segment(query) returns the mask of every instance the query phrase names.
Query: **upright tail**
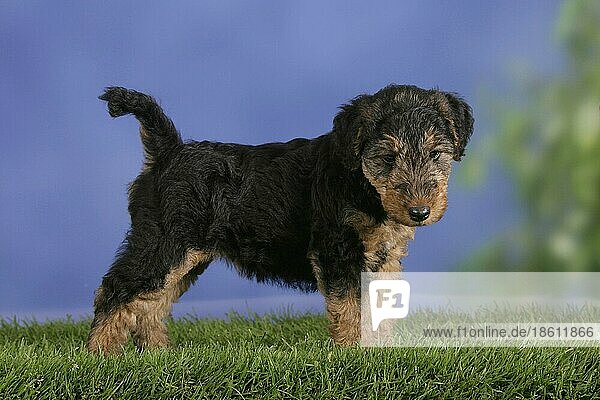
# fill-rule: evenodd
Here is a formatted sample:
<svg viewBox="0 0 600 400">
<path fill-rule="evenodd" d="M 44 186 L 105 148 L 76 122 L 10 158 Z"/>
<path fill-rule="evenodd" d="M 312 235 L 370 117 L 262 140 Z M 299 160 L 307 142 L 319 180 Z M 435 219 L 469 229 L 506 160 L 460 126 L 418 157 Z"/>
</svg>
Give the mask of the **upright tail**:
<svg viewBox="0 0 600 400">
<path fill-rule="evenodd" d="M 160 159 L 182 143 L 180 135 L 173 123 L 164 113 L 162 109 L 152 97 L 143 93 L 119 87 L 108 87 L 99 99 L 107 101 L 109 114 L 113 117 L 117 117 L 132 113 L 138 120 L 141 126 L 140 133 L 146 156 L 147 162 L 151 163 Z"/>
</svg>

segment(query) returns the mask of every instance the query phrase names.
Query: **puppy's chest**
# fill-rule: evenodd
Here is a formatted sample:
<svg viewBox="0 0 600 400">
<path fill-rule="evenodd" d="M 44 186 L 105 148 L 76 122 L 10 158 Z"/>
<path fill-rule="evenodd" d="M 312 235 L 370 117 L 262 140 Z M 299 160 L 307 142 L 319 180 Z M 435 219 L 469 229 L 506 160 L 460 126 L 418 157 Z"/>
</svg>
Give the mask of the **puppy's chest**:
<svg viewBox="0 0 600 400">
<path fill-rule="evenodd" d="M 401 268 L 400 259 L 407 255 L 407 248 L 408 242 L 414 238 L 414 234 L 415 228 L 409 227 L 390 221 L 381 224 L 377 224 L 369 218 L 362 217 L 353 221 L 364 247 L 365 267 L 366 271 L 377 272 L 398 272 Z"/>
</svg>

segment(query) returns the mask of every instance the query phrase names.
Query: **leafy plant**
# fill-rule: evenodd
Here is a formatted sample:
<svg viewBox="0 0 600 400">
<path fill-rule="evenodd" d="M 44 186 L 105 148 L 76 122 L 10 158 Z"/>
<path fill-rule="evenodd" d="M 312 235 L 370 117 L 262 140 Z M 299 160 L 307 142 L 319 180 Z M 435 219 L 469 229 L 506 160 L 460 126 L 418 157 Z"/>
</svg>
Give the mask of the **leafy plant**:
<svg viewBox="0 0 600 400">
<path fill-rule="evenodd" d="M 467 167 L 467 179 L 475 180 L 483 159 L 487 163 L 500 163 L 513 183 L 518 202 L 523 208 L 520 224 L 490 243 L 467 262 L 467 269 L 550 271 L 600 271 L 600 2 L 592 0 L 570 0 L 563 4 L 556 30 L 559 43 L 564 50 L 566 63 L 564 72 L 558 76 L 545 78 L 535 75 L 521 76 L 504 99 L 491 101 L 487 108 L 494 122 L 494 131 L 481 149 L 470 152 L 475 156 Z"/>
</svg>

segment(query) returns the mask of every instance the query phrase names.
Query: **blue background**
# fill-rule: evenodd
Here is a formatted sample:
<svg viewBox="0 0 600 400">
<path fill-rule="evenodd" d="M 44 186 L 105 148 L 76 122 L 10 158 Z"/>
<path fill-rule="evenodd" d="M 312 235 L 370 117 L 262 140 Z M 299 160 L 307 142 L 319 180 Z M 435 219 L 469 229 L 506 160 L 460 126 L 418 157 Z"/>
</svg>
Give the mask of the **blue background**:
<svg viewBox="0 0 600 400">
<path fill-rule="evenodd" d="M 477 122 L 473 142 L 484 141 L 490 123 L 479 109 L 481 87 L 492 87 L 500 96 L 509 67 L 525 64 L 548 73 L 561 68 L 561 59 L 552 36 L 559 3 L 544 0 L 523 2 L 437 1 L 403 2 L 292 1 L 124 2 L 3 2 L 0 6 L 0 156 L 0 315 L 31 315 L 41 317 L 90 313 L 93 295 L 129 225 L 125 187 L 140 171 L 143 155 L 134 118 L 111 119 L 97 97 L 106 85 L 121 85 L 147 92 L 158 98 L 186 139 L 202 139 L 253 144 L 317 136 L 329 130 L 338 106 L 360 93 L 374 91 L 390 83 L 407 83 L 459 92 L 473 105 Z M 514 202 L 510 185 L 500 171 L 493 171 L 484 185 L 471 191 L 451 180 L 448 213 L 438 224 L 418 230 L 404 266 L 411 271 L 449 270 L 518 216 L 519 205 Z M 226 309 L 260 309 L 295 303 L 295 309 L 321 306 L 319 296 L 297 296 L 295 292 L 247 282 L 221 263 L 214 263 L 184 297 L 181 310 L 192 307 L 195 313 L 221 315 Z"/>
</svg>

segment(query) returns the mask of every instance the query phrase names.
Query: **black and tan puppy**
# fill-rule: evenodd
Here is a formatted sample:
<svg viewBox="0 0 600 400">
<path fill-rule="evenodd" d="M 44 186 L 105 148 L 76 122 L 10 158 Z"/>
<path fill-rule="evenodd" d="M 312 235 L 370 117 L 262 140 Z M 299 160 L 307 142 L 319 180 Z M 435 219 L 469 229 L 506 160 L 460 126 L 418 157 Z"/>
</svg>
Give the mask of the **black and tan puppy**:
<svg viewBox="0 0 600 400">
<path fill-rule="evenodd" d="M 474 127 L 470 106 L 454 94 L 408 86 L 391 85 L 372 95 L 360 95 L 343 107 L 334 120 L 332 132 L 313 139 L 295 139 L 286 143 L 273 143 L 256 146 L 192 141 L 184 143 L 172 122 L 149 95 L 117 87 L 108 88 L 100 98 L 107 101 L 111 117 L 134 114 L 141 124 L 140 133 L 146 156 L 145 167 L 129 188 L 129 208 L 131 228 L 115 260 L 96 293 L 94 319 L 87 347 L 92 351 L 112 352 L 121 350 L 130 333 L 139 348 L 166 346 L 169 342 L 164 321 L 174 303 L 216 257 L 227 259 L 244 277 L 310 291 L 318 289 L 325 296 L 331 335 L 337 344 L 353 344 L 360 338 L 360 271 L 400 271 L 400 258 L 406 255 L 407 242 L 413 238 L 415 227 L 434 223 L 441 218 L 447 207 L 446 193 L 452 160 L 459 161 Z"/>
</svg>

